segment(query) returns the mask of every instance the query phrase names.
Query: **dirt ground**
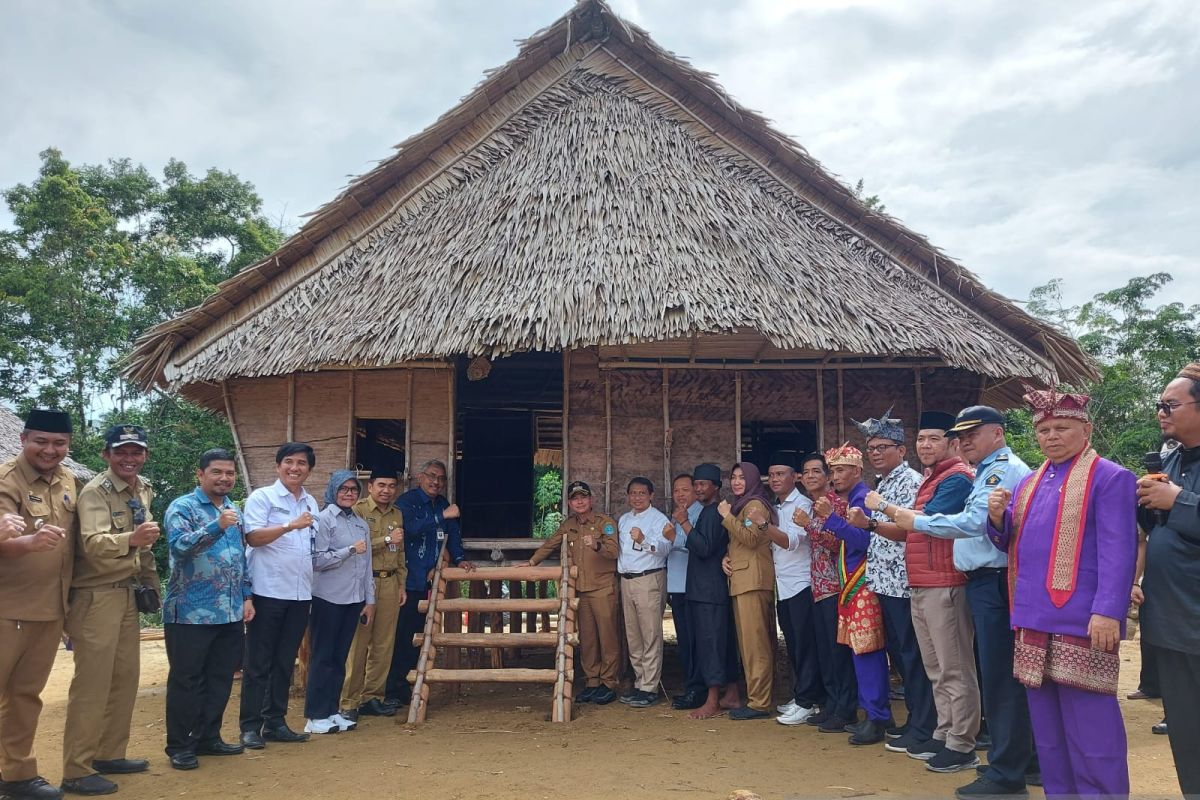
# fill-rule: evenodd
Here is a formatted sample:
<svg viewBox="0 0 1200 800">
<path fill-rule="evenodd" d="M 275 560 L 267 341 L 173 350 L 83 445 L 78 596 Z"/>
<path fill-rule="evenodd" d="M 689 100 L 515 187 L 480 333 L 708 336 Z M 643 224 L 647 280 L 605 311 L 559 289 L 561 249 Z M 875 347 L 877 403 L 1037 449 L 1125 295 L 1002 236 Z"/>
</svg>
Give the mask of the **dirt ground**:
<svg viewBox="0 0 1200 800">
<path fill-rule="evenodd" d="M 727 798 L 734 789 L 751 789 L 767 800 L 806 797 L 947 797 L 974 775 L 928 773 L 919 762 L 877 746 L 858 748 L 847 745 L 845 735 L 819 734 L 812 726 L 783 727 L 772 720 L 737 722 L 724 718 L 694 722 L 663 704 L 639 711 L 615 702 L 605 707 L 579 706 L 573 723 L 550 724 L 550 687 L 507 685 L 465 687 L 457 698 L 442 686 L 434 690 L 427 723 L 416 729 L 390 719 L 365 718 L 358 730 L 299 744 L 269 744 L 268 749 L 234 757 L 203 757 L 199 769 L 183 773 L 170 768 L 163 753 L 166 658 L 162 640 L 142 643 L 142 685 L 134 715 L 129 756 L 150 758 L 152 765 L 148 774 L 116 777 L 124 798 L 256 798 L 355 796 L 380 789 L 385 796 L 452 798 Z M 1128 733 L 1133 794 L 1140 796 L 1178 796 L 1178 787 L 1166 737 L 1151 735 L 1150 726 L 1162 717 L 1159 703 L 1124 701 L 1124 695 L 1136 687 L 1140 659 L 1135 641 L 1124 644 L 1121 701 Z M 61 651 L 47 688 L 37 748 L 42 775 L 55 782 L 61 777 L 61 736 L 72 665 L 69 652 Z M 223 726 L 227 741 L 237 741 L 238 682 Z M 294 700 L 289 721 L 294 729 L 303 729 L 302 705 Z M 677 674 L 668 673 L 666 684 L 677 692 Z M 675 667 L 673 652 L 667 652 L 668 669 Z M 904 718 L 902 703 L 896 704 L 897 717 Z"/>
</svg>

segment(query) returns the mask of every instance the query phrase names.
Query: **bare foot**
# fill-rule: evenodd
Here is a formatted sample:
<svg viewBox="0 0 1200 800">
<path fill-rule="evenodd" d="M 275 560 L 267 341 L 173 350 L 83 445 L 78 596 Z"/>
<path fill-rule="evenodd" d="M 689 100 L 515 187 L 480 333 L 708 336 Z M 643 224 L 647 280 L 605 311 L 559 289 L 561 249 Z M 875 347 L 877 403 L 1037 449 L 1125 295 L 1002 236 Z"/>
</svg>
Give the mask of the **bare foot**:
<svg viewBox="0 0 1200 800">
<path fill-rule="evenodd" d="M 704 705 L 692 711 L 688 714 L 688 718 L 696 720 L 712 718 L 722 713 L 723 706 L 719 704 L 709 701 Z"/>
</svg>

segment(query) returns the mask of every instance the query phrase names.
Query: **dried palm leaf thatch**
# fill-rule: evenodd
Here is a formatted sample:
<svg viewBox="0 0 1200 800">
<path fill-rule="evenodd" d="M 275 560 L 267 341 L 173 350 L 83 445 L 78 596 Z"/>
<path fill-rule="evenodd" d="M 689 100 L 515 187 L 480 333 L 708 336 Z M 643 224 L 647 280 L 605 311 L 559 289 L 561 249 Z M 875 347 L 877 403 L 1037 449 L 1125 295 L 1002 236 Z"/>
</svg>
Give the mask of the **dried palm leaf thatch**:
<svg viewBox="0 0 1200 800">
<path fill-rule="evenodd" d="M 600 0 L 582 0 L 569 14 L 525 42 L 515 60 L 493 73 L 460 104 L 317 212 L 273 257 L 231 279 L 206 303 L 154 329 L 137 344 L 125 372 L 143 385 L 185 386 L 232 377 L 274 375 L 335 365 L 374 366 L 464 354 L 494 358 L 517 352 L 642 343 L 750 329 L 780 349 L 926 357 L 997 379 L 1021 376 L 1048 383 L 1091 375 L 1094 368 L 1072 340 L 984 288 L 975 277 L 890 217 L 872 212 L 800 147 L 729 97 L 713 80 L 655 44 L 645 32 L 618 19 Z M 876 316 L 881 300 L 894 309 L 888 317 Z"/>
</svg>

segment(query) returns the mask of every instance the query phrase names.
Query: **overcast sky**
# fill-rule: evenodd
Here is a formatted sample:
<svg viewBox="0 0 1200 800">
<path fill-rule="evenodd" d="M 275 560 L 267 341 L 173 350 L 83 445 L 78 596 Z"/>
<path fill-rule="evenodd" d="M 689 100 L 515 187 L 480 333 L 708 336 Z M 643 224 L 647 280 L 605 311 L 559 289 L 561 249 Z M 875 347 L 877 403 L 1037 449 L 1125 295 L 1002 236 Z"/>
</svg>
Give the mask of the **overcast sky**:
<svg viewBox="0 0 1200 800">
<path fill-rule="evenodd" d="M 1192 0 L 1059 1 L 955 0 L 611 0 L 615 10 L 719 80 L 742 103 L 764 113 L 849 184 L 861 177 L 894 215 L 980 275 L 986 284 L 1017 300 L 1051 277 L 1064 277 L 1073 302 L 1153 271 L 1171 271 L 1177 281 L 1162 300 L 1200 298 L 1200 4 Z M 10 0 L 4 4 L 0 43 L 0 187 L 34 179 L 40 150 L 53 144 L 78 163 L 128 156 L 157 172 L 173 156 L 198 173 L 213 166 L 234 171 L 257 186 L 269 215 L 294 225 L 403 139 L 425 127 L 472 88 L 485 70 L 513 57 L 517 40 L 554 21 L 572 5 L 568 0 L 155 1 Z"/>
</svg>

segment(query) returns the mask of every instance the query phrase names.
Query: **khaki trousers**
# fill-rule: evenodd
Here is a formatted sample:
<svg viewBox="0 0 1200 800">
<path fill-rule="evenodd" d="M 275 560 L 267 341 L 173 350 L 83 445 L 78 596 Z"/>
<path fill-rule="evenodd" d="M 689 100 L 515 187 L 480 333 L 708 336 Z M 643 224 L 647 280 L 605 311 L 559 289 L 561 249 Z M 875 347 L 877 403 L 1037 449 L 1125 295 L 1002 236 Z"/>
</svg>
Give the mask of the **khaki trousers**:
<svg viewBox="0 0 1200 800">
<path fill-rule="evenodd" d="M 33 745 L 42 706 L 40 695 L 50 674 L 61 639 L 62 621 L 32 622 L 2 619 L 0 623 L 0 729 L 0 773 L 7 782 L 22 781 L 35 777 L 38 773 L 36 758 L 33 754 Z"/>
<path fill-rule="evenodd" d="M 579 593 L 578 621 L 580 662 L 588 688 L 603 685 L 615 691 L 619 683 L 618 675 L 621 653 L 621 641 L 618 626 L 618 614 L 616 588 Z"/>
<path fill-rule="evenodd" d="M 401 586 L 399 573 L 385 578 L 374 577 L 376 605 L 374 617 L 368 625 L 358 624 L 346 664 L 346 677 L 339 708 L 355 710 L 363 703 L 373 699 L 383 700 L 394 649 L 397 624 L 400 611 L 399 594 Z"/>
<path fill-rule="evenodd" d="M 663 619 L 666 597 L 666 573 L 664 569 L 651 574 L 621 580 L 621 597 L 626 637 L 629 647 L 629 655 L 634 671 L 634 688 L 656 694 L 661 680 L 663 657 Z"/>
<path fill-rule="evenodd" d="M 980 695 L 973 650 L 974 628 L 964 586 L 953 587 L 912 588 L 911 615 L 924 666 L 932 685 L 938 724 L 933 734 L 933 739 L 945 741 L 948 748 L 961 753 L 973 751 L 981 721 Z"/>
<path fill-rule="evenodd" d="M 737 638 L 747 687 L 747 706 L 760 711 L 771 711 L 775 647 L 776 643 L 771 636 L 773 629 L 774 592 L 769 590 L 753 590 L 732 597 Z"/>
<path fill-rule="evenodd" d="M 91 761 L 125 759 L 140 670 L 140 627 L 132 587 L 72 589 L 65 629 L 71 639 L 74 657 L 74 674 L 70 685 L 63 743 L 63 779 L 79 778 L 95 773 Z"/>
</svg>

